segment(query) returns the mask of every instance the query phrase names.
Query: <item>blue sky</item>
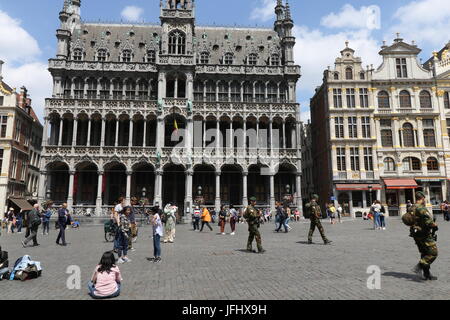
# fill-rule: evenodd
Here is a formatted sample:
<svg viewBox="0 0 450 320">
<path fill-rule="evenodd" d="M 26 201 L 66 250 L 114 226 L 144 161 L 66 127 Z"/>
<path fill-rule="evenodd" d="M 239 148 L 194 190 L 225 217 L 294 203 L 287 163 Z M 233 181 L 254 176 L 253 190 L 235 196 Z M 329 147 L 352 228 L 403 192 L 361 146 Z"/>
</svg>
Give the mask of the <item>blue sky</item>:
<svg viewBox="0 0 450 320">
<path fill-rule="evenodd" d="M 380 62 L 378 52 L 383 40 L 391 43 L 397 31 L 408 41 L 415 40 L 423 50 L 421 57 L 425 60 L 429 58 L 433 50 L 437 50 L 444 46 L 450 38 L 450 1 L 440 0 L 393 0 L 389 1 L 349 0 L 318 0 L 314 1 L 298 0 L 289 0 L 295 25 L 295 32 L 297 43 L 295 51 L 297 63 L 301 65 L 303 74 L 298 86 L 298 100 L 302 106 L 302 117 L 306 120 L 309 116 L 309 99 L 313 95 L 315 86 L 320 85 L 323 71 L 329 64 L 331 67 L 347 39 L 351 45 L 363 59 L 363 64 L 373 64 L 377 67 Z M 15 87 L 26 85 L 34 99 L 34 105 L 39 115 L 43 114 L 44 97 L 50 96 L 52 88 L 50 76 L 46 70 L 47 59 L 55 56 L 56 48 L 55 32 L 59 25 L 58 14 L 62 7 L 63 0 L 34 1 L 30 0 L 0 0 L 0 58 L 6 62 L 3 74 L 6 82 Z M 258 26 L 272 27 L 274 19 L 273 8 L 276 0 L 196 0 L 196 12 L 197 24 L 204 24 Z M 159 0 L 82 0 L 82 18 L 91 21 L 121 21 L 132 20 L 159 23 Z M 380 21 L 376 21 L 379 13 Z"/>
</svg>

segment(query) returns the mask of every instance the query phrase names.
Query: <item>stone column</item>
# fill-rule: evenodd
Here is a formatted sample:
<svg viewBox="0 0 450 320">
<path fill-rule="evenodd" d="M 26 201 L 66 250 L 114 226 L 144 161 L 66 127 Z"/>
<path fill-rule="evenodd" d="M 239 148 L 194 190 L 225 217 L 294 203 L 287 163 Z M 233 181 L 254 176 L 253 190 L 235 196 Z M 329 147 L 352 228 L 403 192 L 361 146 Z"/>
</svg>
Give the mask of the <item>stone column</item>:
<svg viewBox="0 0 450 320">
<path fill-rule="evenodd" d="M 48 137 L 48 129 L 49 119 L 50 118 L 46 117 L 44 119 L 44 127 L 42 143 L 43 147 L 45 147 L 49 144 Z"/>
<path fill-rule="evenodd" d="M 59 133 L 58 140 L 58 146 L 62 146 L 62 142 L 63 128 L 63 118 L 61 118 L 60 121 Z"/>
<path fill-rule="evenodd" d="M 97 189 L 96 208 L 96 215 L 101 216 L 102 214 L 102 204 L 103 206 L 102 200 L 103 182 L 104 171 L 99 171 L 98 174 L 98 184 Z"/>
<path fill-rule="evenodd" d="M 157 122 L 157 133 L 156 146 L 158 150 L 159 150 L 164 147 L 164 129 L 165 123 L 164 125 L 164 120 L 162 117 L 158 117 Z"/>
<path fill-rule="evenodd" d="M 221 173 L 220 171 L 216 171 L 215 176 L 216 176 L 216 180 L 215 197 L 215 208 L 216 212 L 219 212 L 221 204 L 220 191 L 220 181 Z"/>
<path fill-rule="evenodd" d="M 107 119 L 103 118 L 101 120 L 101 137 L 100 146 L 103 147 L 105 146 L 105 136 L 106 124 L 106 120 Z"/>
<path fill-rule="evenodd" d="M 71 210 L 72 210 L 73 205 L 73 201 L 74 183 L 74 179 L 75 171 L 69 171 L 69 179 L 68 196 L 67 201 L 68 209 Z"/>
<path fill-rule="evenodd" d="M 130 205 L 131 201 L 131 183 L 132 171 L 127 171 L 126 174 L 127 178 L 126 179 L 126 201 L 127 205 Z"/>
<path fill-rule="evenodd" d="M 46 200 L 46 190 L 47 176 L 47 172 L 45 171 L 41 171 L 40 174 L 39 182 L 38 199 L 39 203 L 41 204 Z"/>
<path fill-rule="evenodd" d="M 190 169 L 186 171 L 186 177 L 185 198 L 185 211 L 183 217 L 183 221 L 186 223 L 190 223 L 192 220 L 192 207 L 193 203 L 192 192 L 193 177 L 193 173 L 192 169 Z M 188 213 L 188 209 L 189 207 L 189 211 Z"/>
<path fill-rule="evenodd" d="M 303 211 L 302 195 L 301 186 L 301 175 L 302 174 L 298 173 L 296 175 L 296 202 L 297 208 L 301 214 Z"/>
<path fill-rule="evenodd" d="M 274 175 L 272 174 L 269 176 L 270 180 L 269 186 L 270 188 L 270 208 L 272 212 L 275 212 L 275 201 L 274 184 Z"/>
<path fill-rule="evenodd" d="M 413 138 L 417 138 L 415 145 L 420 148 L 424 148 L 425 147 L 423 131 L 423 127 L 422 118 L 417 118 L 417 130 L 415 127 L 414 131 L 416 134 L 417 135 Z"/>
<path fill-rule="evenodd" d="M 72 142 L 72 146 L 76 146 L 77 144 L 77 139 L 78 123 L 78 119 L 76 118 L 74 118 L 73 123 L 74 123 L 73 126 L 73 133 Z"/>
<path fill-rule="evenodd" d="M 116 126 L 115 130 L 116 128 L 115 137 L 115 147 L 118 147 L 119 145 L 119 134 L 120 120 L 118 119 L 116 119 Z"/>
<path fill-rule="evenodd" d="M 216 157 L 218 157 L 220 153 L 220 139 L 221 141 L 220 134 L 220 121 L 218 118 L 216 126 L 216 141 L 215 139 L 216 145 Z"/>
<path fill-rule="evenodd" d="M 91 118 L 88 118 L 88 126 L 87 139 L 87 143 L 86 143 L 88 147 L 89 147 L 91 143 L 90 139 L 91 140 L 92 120 Z"/>
<path fill-rule="evenodd" d="M 242 173 L 243 177 L 243 195 L 242 204 L 244 207 L 245 208 L 248 204 L 247 186 L 247 183 L 248 171 L 245 171 Z"/>
<path fill-rule="evenodd" d="M 143 147 L 146 147 L 147 145 L 147 140 L 146 142 L 147 134 L 147 119 L 148 118 L 144 117 L 143 128 Z M 158 132 L 156 138 L 157 140 L 158 138 Z"/>
<path fill-rule="evenodd" d="M 163 209 L 162 198 L 162 183 L 163 171 L 159 169 L 157 171 L 156 169 L 155 182 L 155 194 L 154 198 L 155 206 L 157 202 L 162 210 Z"/>
<path fill-rule="evenodd" d="M 286 149 L 286 124 L 284 118 L 282 122 L 283 138 L 283 149 Z"/>
<path fill-rule="evenodd" d="M 134 122 L 131 118 L 130 120 L 130 124 L 129 137 L 129 141 L 128 145 L 129 147 L 133 147 L 133 136 L 134 126 Z"/>
</svg>

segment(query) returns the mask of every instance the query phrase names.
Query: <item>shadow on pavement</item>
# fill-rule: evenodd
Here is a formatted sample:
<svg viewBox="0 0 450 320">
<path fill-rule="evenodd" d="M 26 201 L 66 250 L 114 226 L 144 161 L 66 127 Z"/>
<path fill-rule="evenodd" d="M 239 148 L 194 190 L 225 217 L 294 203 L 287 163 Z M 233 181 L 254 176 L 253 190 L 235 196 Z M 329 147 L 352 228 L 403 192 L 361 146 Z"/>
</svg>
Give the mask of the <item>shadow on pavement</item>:
<svg viewBox="0 0 450 320">
<path fill-rule="evenodd" d="M 398 272 L 386 272 L 381 275 L 386 276 L 388 276 L 397 278 L 404 279 L 416 282 L 423 282 L 422 278 L 419 276 L 414 274 L 410 274 Z"/>
</svg>

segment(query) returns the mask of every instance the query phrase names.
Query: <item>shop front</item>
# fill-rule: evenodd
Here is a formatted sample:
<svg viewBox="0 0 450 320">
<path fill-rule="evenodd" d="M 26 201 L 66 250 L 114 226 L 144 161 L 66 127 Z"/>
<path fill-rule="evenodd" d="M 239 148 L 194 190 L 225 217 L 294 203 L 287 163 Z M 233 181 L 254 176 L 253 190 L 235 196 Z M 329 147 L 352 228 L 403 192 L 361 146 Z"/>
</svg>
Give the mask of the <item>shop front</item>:
<svg viewBox="0 0 450 320">
<path fill-rule="evenodd" d="M 384 179 L 385 191 L 385 195 L 384 200 L 382 197 L 382 203 L 387 205 L 389 213 L 389 216 L 397 216 L 402 215 L 406 213 L 407 203 L 411 201 L 412 205 L 415 201 L 415 192 L 421 189 L 419 185 L 418 185 L 415 179 L 411 178 L 412 179 Z"/>
<path fill-rule="evenodd" d="M 364 212 L 369 213 L 371 205 L 375 200 L 380 199 L 380 195 L 382 187 L 381 184 L 377 183 L 370 184 L 364 183 L 366 184 L 336 184 L 335 187 L 335 193 L 334 191 L 336 201 L 335 205 L 339 204 L 342 206 L 344 214 L 354 217 L 362 217 Z"/>
</svg>

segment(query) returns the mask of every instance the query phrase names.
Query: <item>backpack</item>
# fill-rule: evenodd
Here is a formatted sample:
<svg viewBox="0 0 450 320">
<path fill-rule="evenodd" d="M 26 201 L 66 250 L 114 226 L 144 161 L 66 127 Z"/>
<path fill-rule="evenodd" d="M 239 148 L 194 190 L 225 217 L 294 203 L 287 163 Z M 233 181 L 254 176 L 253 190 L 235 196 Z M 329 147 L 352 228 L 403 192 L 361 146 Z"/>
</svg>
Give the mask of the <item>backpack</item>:
<svg viewBox="0 0 450 320">
<path fill-rule="evenodd" d="M 30 223 L 31 227 L 39 227 L 37 226 L 41 225 L 41 220 L 38 214 L 37 213 L 36 211 L 31 217 Z"/>
<path fill-rule="evenodd" d="M 306 219 L 310 219 L 311 215 L 311 210 L 312 212 L 311 206 L 310 204 L 306 204 L 304 211 L 304 218 Z"/>
<path fill-rule="evenodd" d="M 416 207 L 417 206 L 413 205 L 408 210 L 402 217 L 402 222 L 407 226 L 411 227 L 415 225 L 416 223 L 416 217 L 414 214 L 414 212 Z"/>
</svg>

